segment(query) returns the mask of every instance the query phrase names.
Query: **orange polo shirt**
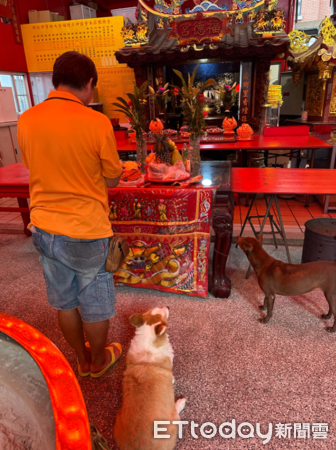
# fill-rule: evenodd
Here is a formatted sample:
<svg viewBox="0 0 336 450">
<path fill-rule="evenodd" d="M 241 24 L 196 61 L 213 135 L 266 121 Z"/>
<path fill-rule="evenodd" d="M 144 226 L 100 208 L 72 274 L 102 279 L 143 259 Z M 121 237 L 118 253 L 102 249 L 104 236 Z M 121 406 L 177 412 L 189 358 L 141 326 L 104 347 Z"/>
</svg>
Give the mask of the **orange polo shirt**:
<svg viewBox="0 0 336 450">
<path fill-rule="evenodd" d="M 69 93 L 61 91 L 52 91 L 48 97 L 50 99 L 35 106 L 23 113 L 18 122 L 18 140 L 22 153 L 23 164 L 30 170 L 30 195 L 31 223 L 49 233 L 83 239 L 96 239 L 112 236 L 111 224 L 108 218 L 109 212 L 107 187 L 104 178 L 116 178 L 122 173 L 114 135 L 110 121 L 106 116 L 83 105 L 77 97 Z"/>
</svg>

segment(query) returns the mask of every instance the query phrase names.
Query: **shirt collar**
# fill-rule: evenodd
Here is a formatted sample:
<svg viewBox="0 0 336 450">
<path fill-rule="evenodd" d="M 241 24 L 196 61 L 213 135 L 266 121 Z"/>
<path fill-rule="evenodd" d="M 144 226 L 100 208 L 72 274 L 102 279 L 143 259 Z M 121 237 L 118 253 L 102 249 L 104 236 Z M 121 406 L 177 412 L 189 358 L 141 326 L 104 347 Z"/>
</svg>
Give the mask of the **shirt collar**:
<svg viewBox="0 0 336 450">
<path fill-rule="evenodd" d="M 77 102 L 80 104 L 84 105 L 79 98 L 72 94 L 68 92 L 58 90 L 54 90 L 49 93 L 48 98 L 55 98 L 55 97 L 67 99 L 76 101 Z"/>
</svg>

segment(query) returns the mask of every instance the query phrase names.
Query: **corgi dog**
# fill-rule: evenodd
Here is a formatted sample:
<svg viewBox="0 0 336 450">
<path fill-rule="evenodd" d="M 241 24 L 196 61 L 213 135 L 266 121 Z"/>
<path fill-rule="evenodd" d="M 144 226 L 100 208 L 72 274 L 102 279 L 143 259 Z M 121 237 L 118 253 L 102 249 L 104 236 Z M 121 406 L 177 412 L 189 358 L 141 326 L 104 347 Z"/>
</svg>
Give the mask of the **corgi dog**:
<svg viewBox="0 0 336 450">
<path fill-rule="evenodd" d="M 117 415 L 114 431 L 114 438 L 120 450 L 172 450 L 175 446 L 177 435 L 177 425 L 173 425 L 172 422 L 181 420 L 179 415 L 186 403 L 185 398 L 175 401 L 173 385 L 174 380 L 172 372 L 173 360 L 173 350 L 167 335 L 167 320 L 169 316 L 169 307 L 163 308 L 154 308 L 143 314 L 133 314 L 130 318 L 130 322 L 136 329 L 127 357 L 127 364 L 123 379 L 123 394 L 122 405 Z M 171 438 L 154 438 L 154 421 L 170 421 L 169 425 L 163 425 L 168 430 L 160 434 L 168 434 Z"/>
</svg>

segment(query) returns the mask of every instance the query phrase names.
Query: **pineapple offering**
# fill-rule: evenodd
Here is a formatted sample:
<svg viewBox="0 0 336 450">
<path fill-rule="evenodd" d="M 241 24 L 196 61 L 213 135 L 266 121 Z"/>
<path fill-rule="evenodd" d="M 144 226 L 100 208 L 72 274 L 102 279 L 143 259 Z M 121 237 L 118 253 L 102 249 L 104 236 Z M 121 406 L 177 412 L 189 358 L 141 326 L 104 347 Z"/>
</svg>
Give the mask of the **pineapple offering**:
<svg viewBox="0 0 336 450">
<path fill-rule="evenodd" d="M 148 155 L 146 159 L 148 166 L 148 176 L 153 181 L 173 181 L 188 178 L 188 174 L 185 169 L 183 159 L 175 144 L 164 131 L 164 126 L 160 119 L 156 119 L 151 122 L 149 127 L 152 133 L 152 139 L 154 142 L 154 147 L 153 152 Z"/>
<path fill-rule="evenodd" d="M 171 165 L 172 161 L 168 144 L 169 139 L 168 135 L 163 133 L 164 126 L 160 119 L 155 120 L 151 121 L 149 129 L 153 132 L 152 138 L 154 141 L 154 151 L 156 155 L 155 162 L 160 163 L 165 163 Z"/>
</svg>

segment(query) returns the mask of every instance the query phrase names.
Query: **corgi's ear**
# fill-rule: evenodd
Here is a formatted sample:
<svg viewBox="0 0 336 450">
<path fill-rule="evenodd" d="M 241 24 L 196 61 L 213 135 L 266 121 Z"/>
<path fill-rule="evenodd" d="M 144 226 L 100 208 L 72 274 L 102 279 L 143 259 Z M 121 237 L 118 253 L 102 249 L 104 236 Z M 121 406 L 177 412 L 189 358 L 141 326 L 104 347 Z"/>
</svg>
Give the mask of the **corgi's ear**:
<svg viewBox="0 0 336 450">
<path fill-rule="evenodd" d="M 143 315 L 138 313 L 137 314 L 133 314 L 130 318 L 130 322 L 133 326 L 137 328 L 141 327 L 144 323 Z"/>
<path fill-rule="evenodd" d="M 155 328 L 155 332 L 157 336 L 159 336 L 163 335 L 166 330 L 166 328 L 167 328 L 165 324 L 162 323 L 158 324 Z"/>
<path fill-rule="evenodd" d="M 242 245 L 245 250 L 245 251 L 250 252 L 252 249 L 253 248 L 252 245 L 251 245 L 245 241 L 244 242 L 243 240 Z"/>
</svg>

